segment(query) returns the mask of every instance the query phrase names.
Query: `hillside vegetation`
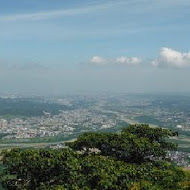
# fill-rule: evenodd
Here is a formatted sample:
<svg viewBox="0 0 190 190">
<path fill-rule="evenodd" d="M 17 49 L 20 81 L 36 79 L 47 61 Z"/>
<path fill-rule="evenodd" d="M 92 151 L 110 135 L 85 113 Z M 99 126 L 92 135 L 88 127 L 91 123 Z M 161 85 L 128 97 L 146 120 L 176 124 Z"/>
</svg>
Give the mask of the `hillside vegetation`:
<svg viewBox="0 0 190 190">
<path fill-rule="evenodd" d="M 20 190 L 20 189 L 31 190 L 35 189 L 42 190 L 46 190 L 50 189 L 55 190 L 136 190 L 171 190 L 190 189 L 190 177 L 189 173 L 171 163 L 166 157 L 167 151 L 177 150 L 177 145 L 167 141 L 167 138 L 178 135 L 176 133 L 166 129 L 158 128 L 151 128 L 147 125 L 131 125 L 118 134 L 116 133 L 84 133 L 74 142 L 67 143 L 68 148 L 57 150 L 47 150 L 43 149 L 39 150 L 29 150 L 13 149 L 10 151 L 4 151 L 2 160 L 5 168 L 1 176 L 2 185 L 7 189 L 11 189 Z"/>
</svg>

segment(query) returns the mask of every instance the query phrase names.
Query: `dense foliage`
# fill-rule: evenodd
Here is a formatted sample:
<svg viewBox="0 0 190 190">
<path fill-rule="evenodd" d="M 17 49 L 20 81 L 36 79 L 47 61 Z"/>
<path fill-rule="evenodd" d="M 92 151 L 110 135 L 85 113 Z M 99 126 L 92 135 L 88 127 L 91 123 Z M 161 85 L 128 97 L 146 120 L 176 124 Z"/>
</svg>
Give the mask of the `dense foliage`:
<svg viewBox="0 0 190 190">
<path fill-rule="evenodd" d="M 96 190 L 104 189 L 111 190 L 125 190 L 129 189 L 134 190 L 155 190 L 166 189 L 170 190 L 177 189 L 186 189 L 190 188 L 186 174 L 182 169 L 165 160 L 167 150 L 176 150 L 176 145 L 166 141 L 167 138 L 176 135 L 176 134 L 168 130 L 159 128 L 151 128 L 146 125 L 133 125 L 123 130 L 120 134 L 112 133 L 86 133 L 82 135 L 74 142 L 68 144 L 69 148 L 58 150 L 26 150 L 14 149 L 3 152 L 3 162 L 5 169 L 1 179 L 3 186 L 7 189 L 39 189 L 44 190 L 48 189 L 89 190 L 93 189 Z"/>
<path fill-rule="evenodd" d="M 164 141 L 167 137 L 171 137 L 177 135 L 177 134 L 169 130 L 164 129 L 160 128 L 151 128 L 147 125 L 132 125 L 125 129 L 119 134 L 107 133 L 85 133 L 79 137 L 77 141 L 67 144 L 75 150 L 79 150 L 83 152 L 88 154 L 90 149 L 100 150 L 101 154 L 105 156 L 109 156 L 114 157 L 119 160 L 122 160 L 127 162 L 140 163 L 160 157 L 165 158 L 167 151 L 172 150 L 176 150 L 177 148 L 176 144 L 169 142 Z"/>
</svg>

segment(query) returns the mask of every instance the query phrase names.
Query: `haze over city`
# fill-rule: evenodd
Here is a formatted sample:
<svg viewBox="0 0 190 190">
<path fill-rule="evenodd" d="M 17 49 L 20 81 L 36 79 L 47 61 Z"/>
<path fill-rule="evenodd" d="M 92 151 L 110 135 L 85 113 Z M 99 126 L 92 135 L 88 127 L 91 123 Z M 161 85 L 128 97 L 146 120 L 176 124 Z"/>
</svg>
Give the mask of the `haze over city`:
<svg viewBox="0 0 190 190">
<path fill-rule="evenodd" d="M 22 0 L 0 0 L 0 79 L 1 93 L 13 93 L 27 95 L 33 94 L 38 95 L 73 93 L 84 92 L 116 92 L 139 93 L 162 92 L 190 92 L 189 86 L 190 76 L 190 37 L 189 39 L 190 27 L 189 23 L 190 15 L 190 1 L 186 0 L 162 0 L 158 1 L 144 0 L 96 0 L 98 1 L 86 0 L 81 1 L 37 0 L 28 1 Z"/>
<path fill-rule="evenodd" d="M 190 0 L 23 0 L 0 0 L 0 190 L 58 190 L 62 189 L 77 190 L 144 190 L 190 190 L 190 184 L 190 40 Z"/>
</svg>

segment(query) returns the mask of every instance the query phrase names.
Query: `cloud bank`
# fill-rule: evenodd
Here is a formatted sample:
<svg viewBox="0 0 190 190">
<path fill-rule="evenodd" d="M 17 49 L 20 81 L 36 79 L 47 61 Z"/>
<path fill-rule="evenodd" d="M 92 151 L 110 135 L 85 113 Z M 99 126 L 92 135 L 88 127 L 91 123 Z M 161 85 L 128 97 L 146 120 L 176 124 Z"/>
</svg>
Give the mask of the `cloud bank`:
<svg viewBox="0 0 190 190">
<path fill-rule="evenodd" d="M 98 56 L 94 56 L 90 59 L 90 63 L 97 65 L 103 65 L 107 63 L 108 61 L 108 60 L 102 57 Z"/>
<path fill-rule="evenodd" d="M 90 63 L 96 65 L 114 65 L 125 65 L 129 66 L 140 65 L 146 65 L 151 67 L 152 66 L 160 68 L 161 67 L 177 68 L 180 69 L 186 68 L 190 68 L 190 51 L 188 52 L 182 52 L 171 49 L 172 48 L 162 47 L 159 53 L 160 54 L 158 58 L 151 61 L 147 61 L 147 59 L 143 59 L 139 57 L 133 57 L 119 56 L 121 57 L 111 59 L 105 58 L 98 56 L 94 56 L 90 59 Z"/>
<path fill-rule="evenodd" d="M 161 47 L 160 55 L 158 59 L 153 60 L 152 65 L 155 66 L 165 66 L 179 68 L 185 68 L 190 67 L 190 52 L 184 53 L 174 50 L 170 48 L 163 47 L 162 49 Z"/>
<path fill-rule="evenodd" d="M 136 65 L 140 63 L 141 63 L 141 59 L 137 57 L 127 58 L 129 57 L 127 57 L 122 56 L 118 58 L 117 57 L 116 62 L 120 64 L 132 65 Z"/>
<path fill-rule="evenodd" d="M 117 58 L 111 59 L 105 58 L 98 56 L 94 56 L 90 59 L 90 63 L 96 65 L 114 64 L 127 65 L 137 65 L 143 62 L 142 61 L 140 58 L 136 57 L 128 57 L 122 56 Z"/>
</svg>

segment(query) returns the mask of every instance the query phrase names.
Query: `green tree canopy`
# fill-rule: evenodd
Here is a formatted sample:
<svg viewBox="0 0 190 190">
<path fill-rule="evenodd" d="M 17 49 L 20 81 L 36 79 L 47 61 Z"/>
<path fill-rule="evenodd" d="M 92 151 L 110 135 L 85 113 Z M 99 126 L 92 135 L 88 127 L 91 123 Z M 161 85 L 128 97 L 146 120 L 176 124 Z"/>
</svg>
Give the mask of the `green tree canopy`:
<svg viewBox="0 0 190 190">
<path fill-rule="evenodd" d="M 166 129 L 156 128 L 151 128 L 146 125 L 133 125 L 123 130 L 120 134 L 110 133 L 86 133 L 81 136 L 74 142 L 69 144 L 70 148 L 57 150 L 29 149 L 28 150 L 14 149 L 3 152 L 3 163 L 5 167 L 4 173 L 1 177 L 1 182 L 6 189 L 11 189 L 18 190 L 22 189 L 29 190 L 37 189 L 42 190 L 50 189 L 55 190 L 105 190 L 159 190 L 166 189 L 170 190 L 183 189 L 189 189 L 188 177 L 181 168 L 177 167 L 171 163 L 164 160 L 167 151 L 176 149 L 176 145 L 167 142 L 166 139 L 176 134 Z"/>
<path fill-rule="evenodd" d="M 77 141 L 67 144 L 75 150 L 83 151 L 87 154 L 94 149 L 96 150 L 100 150 L 100 154 L 107 156 L 111 156 L 123 161 L 137 163 L 142 163 L 151 159 L 161 158 L 165 158 L 167 151 L 172 150 L 177 150 L 177 145 L 173 143 L 167 141 L 168 137 L 176 136 L 177 134 L 167 129 L 159 128 L 152 128 L 144 124 L 139 125 L 131 125 L 127 128 L 123 129 L 123 130 L 120 134 L 110 133 L 95 133 L 91 132 L 89 133 L 85 133 L 78 137 Z"/>
</svg>

